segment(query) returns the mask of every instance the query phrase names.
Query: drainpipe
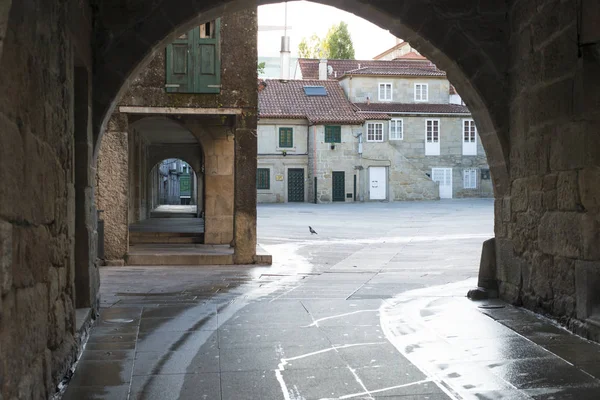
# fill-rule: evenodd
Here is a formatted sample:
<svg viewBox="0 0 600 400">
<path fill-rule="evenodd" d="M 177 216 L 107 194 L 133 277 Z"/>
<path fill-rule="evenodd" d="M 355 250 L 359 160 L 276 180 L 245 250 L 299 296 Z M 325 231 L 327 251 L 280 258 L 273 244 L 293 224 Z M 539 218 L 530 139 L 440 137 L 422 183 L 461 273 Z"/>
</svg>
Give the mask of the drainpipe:
<svg viewBox="0 0 600 400">
<path fill-rule="evenodd" d="M 314 203 L 317 204 L 317 138 L 316 125 L 313 125 L 313 166 L 314 188 Z"/>
</svg>

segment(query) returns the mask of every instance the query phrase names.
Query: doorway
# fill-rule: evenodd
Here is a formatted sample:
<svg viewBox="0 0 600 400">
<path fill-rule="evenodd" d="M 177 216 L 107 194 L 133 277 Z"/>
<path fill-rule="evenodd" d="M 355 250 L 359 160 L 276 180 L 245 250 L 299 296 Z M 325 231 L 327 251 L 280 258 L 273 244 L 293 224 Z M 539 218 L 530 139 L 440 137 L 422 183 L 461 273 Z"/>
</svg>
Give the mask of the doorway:
<svg viewBox="0 0 600 400">
<path fill-rule="evenodd" d="M 304 184 L 304 169 L 300 168 L 289 168 L 288 171 L 288 202 L 304 202 L 305 197 Z"/>
<path fill-rule="evenodd" d="M 452 184 L 452 168 L 432 168 L 432 180 L 439 183 L 439 194 L 440 198 L 446 199 L 450 199 L 453 197 Z"/>
</svg>

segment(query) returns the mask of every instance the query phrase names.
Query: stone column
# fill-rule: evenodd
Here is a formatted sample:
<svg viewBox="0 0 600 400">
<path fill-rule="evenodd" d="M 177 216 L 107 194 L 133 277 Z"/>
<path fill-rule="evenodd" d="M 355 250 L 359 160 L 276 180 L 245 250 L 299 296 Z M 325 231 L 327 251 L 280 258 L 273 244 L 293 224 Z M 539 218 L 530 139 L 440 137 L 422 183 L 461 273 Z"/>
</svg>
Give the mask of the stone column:
<svg viewBox="0 0 600 400">
<path fill-rule="evenodd" d="M 234 241 L 235 247 L 234 260 L 235 264 L 249 264 L 254 262 L 256 251 L 257 239 L 256 235 L 257 201 L 256 181 L 257 153 L 256 118 L 243 117 L 238 119 L 235 132 L 235 179 L 234 228 Z"/>
<path fill-rule="evenodd" d="M 232 242 L 233 237 L 234 201 L 232 197 L 234 190 L 234 145 L 233 140 L 223 137 L 212 141 L 204 146 L 206 154 L 205 165 L 205 197 L 206 201 L 205 212 L 205 244 L 228 244 Z"/>
<path fill-rule="evenodd" d="M 121 262 L 128 250 L 129 178 L 128 122 L 126 115 L 115 113 L 109 122 L 107 132 L 103 135 L 97 163 L 97 203 L 98 209 L 104 210 L 102 216 L 105 226 L 105 257 L 108 262 Z"/>
<path fill-rule="evenodd" d="M 86 67 L 75 67 L 74 72 L 74 136 L 75 158 L 74 185 L 75 189 L 75 279 L 75 304 L 77 308 L 97 308 L 98 304 L 99 273 L 96 266 L 97 250 L 96 223 L 97 217 L 94 202 L 94 180 L 95 172 L 93 168 L 93 138 L 90 121 L 91 111 L 89 106 L 91 98 L 90 96 L 89 73 Z"/>
</svg>

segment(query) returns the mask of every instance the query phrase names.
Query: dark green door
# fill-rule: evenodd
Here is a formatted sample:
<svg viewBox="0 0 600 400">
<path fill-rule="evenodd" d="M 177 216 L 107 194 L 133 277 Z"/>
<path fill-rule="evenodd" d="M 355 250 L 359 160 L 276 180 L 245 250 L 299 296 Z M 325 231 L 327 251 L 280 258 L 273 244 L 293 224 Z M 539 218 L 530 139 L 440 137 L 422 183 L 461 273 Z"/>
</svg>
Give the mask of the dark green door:
<svg viewBox="0 0 600 400">
<path fill-rule="evenodd" d="M 288 169 L 288 202 L 304 202 L 304 169 Z"/>
<path fill-rule="evenodd" d="M 345 201 L 345 172 L 341 171 L 334 171 L 332 177 L 332 201 Z"/>
</svg>

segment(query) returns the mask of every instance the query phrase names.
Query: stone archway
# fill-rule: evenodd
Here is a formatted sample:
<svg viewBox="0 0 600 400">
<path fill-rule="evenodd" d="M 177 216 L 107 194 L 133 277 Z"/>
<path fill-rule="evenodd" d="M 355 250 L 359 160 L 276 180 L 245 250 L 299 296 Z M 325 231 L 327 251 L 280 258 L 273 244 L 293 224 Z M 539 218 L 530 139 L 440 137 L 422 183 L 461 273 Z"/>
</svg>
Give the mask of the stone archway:
<svg viewBox="0 0 600 400">
<path fill-rule="evenodd" d="M 504 1 L 484 6 L 477 0 L 438 4 L 430 0 L 407 0 L 395 2 L 380 0 L 365 2 L 358 0 L 319 0 L 318 2 L 353 13 L 374 23 L 407 41 L 446 72 L 472 112 L 480 131 L 480 135 L 488 157 L 497 196 L 505 196 L 509 191 L 508 168 L 508 92 L 505 80 L 507 64 L 506 56 L 501 50 L 508 45 L 507 5 Z M 245 0 L 211 0 L 200 2 L 190 0 L 159 1 L 152 9 L 143 1 L 133 4 L 109 5 L 100 4 L 95 34 L 98 43 L 94 81 L 96 86 L 94 107 L 95 141 L 99 141 L 118 98 L 123 93 L 129 82 L 164 45 L 202 20 L 208 20 L 227 12 L 255 6 L 256 2 Z M 262 0 L 259 4 L 277 3 L 275 0 Z"/>
</svg>

